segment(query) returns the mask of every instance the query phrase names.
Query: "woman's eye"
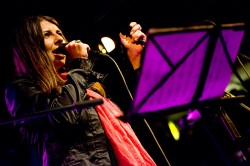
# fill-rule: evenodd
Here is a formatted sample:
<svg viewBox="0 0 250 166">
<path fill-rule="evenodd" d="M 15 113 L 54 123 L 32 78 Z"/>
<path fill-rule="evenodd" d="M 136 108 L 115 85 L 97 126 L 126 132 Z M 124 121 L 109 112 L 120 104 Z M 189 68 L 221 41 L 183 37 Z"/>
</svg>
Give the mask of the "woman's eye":
<svg viewBox="0 0 250 166">
<path fill-rule="evenodd" d="M 44 33 L 44 37 L 49 37 L 50 35 L 50 33 Z"/>
<path fill-rule="evenodd" d="M 61 32 L 57 32 L 58 35 L 63 36 L 63 33 Z"/>
</svg>

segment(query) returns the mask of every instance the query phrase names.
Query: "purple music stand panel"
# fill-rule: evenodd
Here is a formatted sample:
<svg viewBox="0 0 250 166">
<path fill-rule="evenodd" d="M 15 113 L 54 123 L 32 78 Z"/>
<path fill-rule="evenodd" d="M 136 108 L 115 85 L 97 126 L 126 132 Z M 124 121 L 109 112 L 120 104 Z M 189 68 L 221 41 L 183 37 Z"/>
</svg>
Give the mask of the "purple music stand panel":
<svg viewBox="0 0 250 166">
<path fill-rule="evenodd" d="M 138 81 L 134 100 L 130 114 L 140 114 L 156 112 L 160 110 L 165 110 L 179 106 L 189 104 L 193 100 L 201 75 L 203 64 L 205 58 L 210 37 L 208 31 L 205 27 L 204 29 L 168 32 L 164 33 L 160 32 L 159 34 L 155 33 L 152 34 L 148 33 L 148 41 L 146 45 L 142 63 L 141 74 Z M 199 101 L 220 97 L 222 96 L 232 74 L 232 70 L 227 59 L 226 54 L 229 54 L 232 62 L 234 62 L 244 34 L 244 30 L 234 30 L 226 28 L 221 30 L 222 37 L 225 40 L 227 52 L 226 53 L 221 40 L 218 38 L 216 42 L 215 48 L 204 86 L 204 90 L 201 94 Z"/>
<path fill-rule="evenodd" d="M 222 96 L 225 90 L 225 89 L 229 82 L 232 74 L 232 70 L 230 65 L 228 62 L 224 48 L 222 46 L 222 40 L 218 39 L 214 53 L 213 59 L 211 63 L 209 72 L 203 93 L 201 97 L 200 96 L 200 101 L 204 100 L 218 97 Z M 230 29 L 226 29 L 222 31 L 222 35 L 225 42 L 226 42 L 226 46 L 230 57 L 232 62 L 236 62 L 235 61 L 242 39 L 243 35 L 243 31 L 237 31 Z"/>
</svg>

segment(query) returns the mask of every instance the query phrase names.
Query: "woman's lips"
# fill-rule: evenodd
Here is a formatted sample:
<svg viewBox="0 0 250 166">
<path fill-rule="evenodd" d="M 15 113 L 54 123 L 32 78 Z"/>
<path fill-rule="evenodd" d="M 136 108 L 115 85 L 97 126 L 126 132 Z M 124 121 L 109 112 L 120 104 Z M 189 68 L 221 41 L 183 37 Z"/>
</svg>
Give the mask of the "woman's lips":
<svg viewBox="0 0 250 166">
<path fill-rule="evenodd" d="M 62 54 L 54 54 L 55 58 L 55 59 L 59 60 L 64 59 L 66 55 Z"/>
</svg>

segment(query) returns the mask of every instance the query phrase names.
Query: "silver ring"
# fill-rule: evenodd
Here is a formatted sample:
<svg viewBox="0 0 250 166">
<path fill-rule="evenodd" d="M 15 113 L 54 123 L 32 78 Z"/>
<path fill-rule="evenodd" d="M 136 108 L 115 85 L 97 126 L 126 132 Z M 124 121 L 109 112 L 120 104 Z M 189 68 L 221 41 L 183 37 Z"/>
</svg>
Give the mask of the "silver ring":
<svg viewBox="0 0 250 166">
<path fill-rule="evenodd" d="M 76 43 L 81 43 L 81 40 L 75 40 Z"/>
</svg>

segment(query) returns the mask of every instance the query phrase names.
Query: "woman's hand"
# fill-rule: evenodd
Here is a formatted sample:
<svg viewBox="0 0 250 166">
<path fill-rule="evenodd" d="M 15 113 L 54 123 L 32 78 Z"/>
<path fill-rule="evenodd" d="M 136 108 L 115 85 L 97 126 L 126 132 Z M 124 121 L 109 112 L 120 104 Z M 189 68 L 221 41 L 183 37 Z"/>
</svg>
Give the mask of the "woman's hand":
<svg viewBox="0 0 250 166">
<path fill-rule="evenodd" d="M 83 43 L 79 40 L 74 40 L 70 42 L 65 46 L 65 48 L 69 55 L 69 58 L 72 59 L 79 58 L 88 59 L 88 51 L 90 50 L 90 46 L 88 44 L 84 43 Z"/>
<path fill-rule="evenodd" d="M 135 71 L 137 69 L 141 66 L 141 56 L 144 48 L 144 44 L 145 44 L 147 40 L 147 36 L 141 31 L 142 29 L 141 25 L 135 22 L 131 22 L 129 25 L 131 28 L 130 34 L 129 35 L 125 35 L 121 33 L 119 34 L 121 42 L 127 50 L 127 54 L 130 61 Z"/>
</svg>

